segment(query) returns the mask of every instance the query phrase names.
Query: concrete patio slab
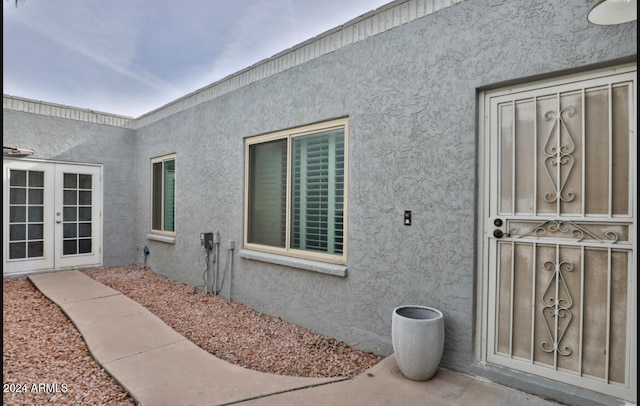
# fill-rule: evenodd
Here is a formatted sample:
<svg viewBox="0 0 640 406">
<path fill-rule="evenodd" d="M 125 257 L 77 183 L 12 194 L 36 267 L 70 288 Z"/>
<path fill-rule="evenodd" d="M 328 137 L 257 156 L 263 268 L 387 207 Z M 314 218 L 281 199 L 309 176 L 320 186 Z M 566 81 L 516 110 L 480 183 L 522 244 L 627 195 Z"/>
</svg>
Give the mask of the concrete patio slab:
<svg viewBox="0 0 640 406">
<path fill-rule="evenodd" d="M 95 299 L 78 301 L 63 303 L 60 306 L 71 320 L 77 325 L 92 323 L 98 323 L 142 313 L 148 311 L 138 303 L 127 297 L 121 294 L 116 295 L 96 298 Z"/>
<path fill-rule="evenodd" d="M 288 406 L 311 405 L 333 406 L 412 405 L 445 406 L 493 406 L 504 405 L 549 406 L 557 404 L 538 397 L 462 374 L 440 368 L 433 379 L 421 383 L 407 379 L 401 373 L 393 355 L 388 357 L 364 373 L 350 380 L 312 388 L 301 391 L 294 391 L 239 403 L 244 406 Z"/>
<path fill-rule="evenodd" d="M 214 357 L 191 342 L 185 340 L 154 350 L 106 363 L 106 367 L 142 405 L 222 405 L 325 384 L 345 378 L 305 378 L 273 375 L 243 368 Z"/>
<path fill-rule="evenodd" d="M 54 302 L 59 305 L 70 302 L 122 294 L 116 290 L 102 284 L 82 273 L 77 271 L 60 271 L 29 276 L 29 280 L 47 297 Z"/>
<path fill-rule="evenodd" d="M 92 355 L 104 363 L 159 348 L 180 341 L 186 340 L 183 336 L 167 326 L 156 316 L 147 311 L 140 313 L 100 322 L 77 325 Z"/>
</svg>

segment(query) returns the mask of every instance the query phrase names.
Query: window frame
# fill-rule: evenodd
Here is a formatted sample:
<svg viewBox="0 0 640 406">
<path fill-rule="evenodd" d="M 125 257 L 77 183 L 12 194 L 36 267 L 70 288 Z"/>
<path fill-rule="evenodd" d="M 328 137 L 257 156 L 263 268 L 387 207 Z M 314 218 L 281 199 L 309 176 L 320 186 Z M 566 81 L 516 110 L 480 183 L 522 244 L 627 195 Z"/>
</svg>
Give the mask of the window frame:
<svg viewBox="0 0 640 406">
<path fill-rule="evenodd" d="M 176 153 L 169 154 L 150 158 L 150 206 L 149 210 L 150 214 L 150 234 L 171 237 L 176 237 L 176 189 L 175 185 L 176 179 L 175 169 L 176 161 Z M 165 192 L 164 188 L 165 184 L 165 162 L 174 161 L 174 178 L 173 201 L 173 230 L 168 232 L 165 228 Z M 156 214 L 154 210 L 155 182 L 154 165 L 162 162 L 161 197 L 162 195 L 160 212 L 161 227 L 160 229 L 154 228 L 154 214 Z"/>
<path fill-rule="evenodd" d="M 346 264 L 348 251 L 348 192 L 349 176 L 348 172 L 349 140 L 348 118 L 341 118 L 332 120 L 279 131 L 245 138 L 244 156 L 245 160 L 244 193 L 244 249 L 291 257 L 335 264 Z M 331 131 L 339 129 L 343 130 L 344 136 L 344 174 L 343 185 L 342 254 L 330 254 L 314 251 L 291 248 L 292 242 L 291 234 L 292 208 L 292 140 L 298 137 Z M 250 152 L 250 147 L 255 145 L 284 139 L 287 141 L 286 163 L 285 196 L 285 247 L 283 248 L 249 242 L 250 218 L 250 187 L 251 183 Z"/>
</svg>

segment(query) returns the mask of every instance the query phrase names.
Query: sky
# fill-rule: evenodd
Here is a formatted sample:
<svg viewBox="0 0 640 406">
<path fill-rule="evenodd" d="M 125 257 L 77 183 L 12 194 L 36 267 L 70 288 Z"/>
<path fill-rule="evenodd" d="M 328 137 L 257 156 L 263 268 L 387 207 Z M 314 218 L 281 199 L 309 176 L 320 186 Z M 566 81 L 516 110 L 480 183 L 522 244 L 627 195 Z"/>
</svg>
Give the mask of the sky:
<svg viewBox="0 0 640 406">
<path fill-rule="evenodd" d="M 17 0 L 3 0 L 3 94 L 132 117 L 140 116 L 256 63 L 392 1 L 389 0 L 70 0 Z"/>
</svg>

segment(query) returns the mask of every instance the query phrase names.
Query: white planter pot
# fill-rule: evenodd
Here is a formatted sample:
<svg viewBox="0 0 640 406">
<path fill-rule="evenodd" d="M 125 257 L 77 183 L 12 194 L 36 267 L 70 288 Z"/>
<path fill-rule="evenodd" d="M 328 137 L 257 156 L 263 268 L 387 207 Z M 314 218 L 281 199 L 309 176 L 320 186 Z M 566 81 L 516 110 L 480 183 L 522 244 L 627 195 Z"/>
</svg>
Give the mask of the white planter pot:
<svg viewBox="0 0 640 406">
<path fill-rule="evenodd" d="M 424 306 L 409 305 L 397 307 L 393 312 L 392 325 L 392 343 L 396 360 L 402 374 L 409 379 L 417 381 L 425 381 L 431 379 L 435 374 L 439 366 L 444 347 L 444 320 L 442 312 L 436 309 Z"/>
</svg>

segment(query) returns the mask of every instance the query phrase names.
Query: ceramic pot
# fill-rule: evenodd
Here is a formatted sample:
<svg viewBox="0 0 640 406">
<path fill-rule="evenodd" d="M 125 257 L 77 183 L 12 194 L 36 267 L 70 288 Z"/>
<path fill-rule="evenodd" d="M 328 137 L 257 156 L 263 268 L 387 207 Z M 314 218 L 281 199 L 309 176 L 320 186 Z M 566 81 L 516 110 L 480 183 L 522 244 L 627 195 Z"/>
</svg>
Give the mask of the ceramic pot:
<svg viewBox="0 0 640 406">
<path fill-rule="evenodd" d="M 431 379 L 435 374 L 439 366 L 444 347 L 444 318 L 442 312 L 436 309 L 424 306 L 412 305 L 396 307 L 393 312 L 392 325 L 392 343 L 396 360 L 402 374 L 409 379 L 417 381 L 425 381 Z"/>
</svg>

